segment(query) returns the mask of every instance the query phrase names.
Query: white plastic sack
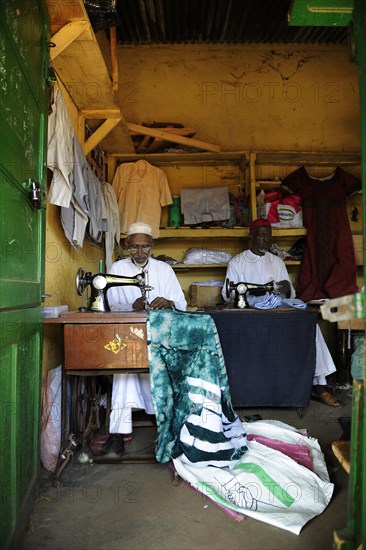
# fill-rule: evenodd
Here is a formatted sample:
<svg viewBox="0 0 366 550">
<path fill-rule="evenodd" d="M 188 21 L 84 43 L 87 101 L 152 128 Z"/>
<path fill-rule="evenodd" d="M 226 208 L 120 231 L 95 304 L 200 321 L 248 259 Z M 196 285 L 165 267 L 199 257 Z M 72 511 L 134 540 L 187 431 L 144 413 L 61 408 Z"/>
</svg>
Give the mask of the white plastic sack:
<svg viewBox="0 0 366 550">
<path fill-rule="evenodd" d="M 183 259 L 183 264 L 227 264 L 232 257 L 232 254 L 219 250 L 200 248 L 192 248 L 187 251 Z"/>
<path fill-rule="evenodd" d="M 247 442 L 248 450 L 233 468 L 221 468 L 209 466 L 202 467 L 186 463 L 179 457 L 173 460 L 177 473 L 199 491 L 221 505 L 258 520 L 286 530 L 298 535 L 303 527 L 309 520 L 323 512 L 332 497 L 334 486 L 330 483 L 323 455 L 317 441 L 281 422 L 259 421 L 251 423 L 242 423 L 247 434 L 254 434 L 289 444 L 305 446 L 310 452 L 313 470 L 308 469 L 285 454 L 253 440 Z"/>
<path fill-rule="evenodd" d="M 41 462 L 44 468 L 52 472 L 55 472 L 57 465 L 61 442 L 61 394 L 62 366 L 58 366 L 48 372 L 46 385 L 43 390 L 42 401 L 41 434 L 41 448 L 40 450 Z"/>
</svg>

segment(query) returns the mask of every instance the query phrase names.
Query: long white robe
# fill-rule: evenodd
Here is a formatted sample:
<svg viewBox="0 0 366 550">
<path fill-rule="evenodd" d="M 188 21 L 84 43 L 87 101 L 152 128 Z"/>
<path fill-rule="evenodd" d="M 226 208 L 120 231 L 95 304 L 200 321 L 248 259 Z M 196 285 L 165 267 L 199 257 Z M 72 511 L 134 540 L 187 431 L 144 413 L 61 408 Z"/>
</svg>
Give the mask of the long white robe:
<svg viewBox="0 0 366 550">
<path fill-rule="evenodd" d="M 127 434 L 132 432 L 132 410 L 144 410 L 148 414 L 155 414 L 151 393 L 150 374 L 115 374 L 113 378 L 112 397 L 109 433 L 116 433 Z M 146 282 L 154 288 L 148 294 L 148 301 L 152 302 L 155 297 L 162 297 L 174 301 L 175 308 L 185 311 L 187 304 L 182 289 L 172 268 L 166 263 L 150 258 L 144 270 L 147 274 Z M 132 305 L 137 298 L 141 297 L 141 292 L 138 287 L 130 286 L 122 286 L 109 289 L 107 293 L 108 302 L 112 311 L 132 311 Z M 138 267 L 128 258 L 114 263 L 108 273 L 132 277 L 141 273 L 142 269 Z"/>
</svg>

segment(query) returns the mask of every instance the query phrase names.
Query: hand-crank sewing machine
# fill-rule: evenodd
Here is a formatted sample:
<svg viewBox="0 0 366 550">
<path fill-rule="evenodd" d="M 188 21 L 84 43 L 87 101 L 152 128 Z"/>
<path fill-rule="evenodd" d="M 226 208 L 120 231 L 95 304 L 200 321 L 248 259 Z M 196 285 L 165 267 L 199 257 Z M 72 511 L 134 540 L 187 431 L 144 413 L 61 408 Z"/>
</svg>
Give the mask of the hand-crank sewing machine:
<svg viewBox="0 0 366 550">
<path fill-rule="evenodd" d="M 153 288 L 147 284 L 147 272 L 141 272 L 133 277 L 121 276 L 109 274 L 85 272 L 80 267 L 76 276 L 76 289 L 78 294 L 82 296 L 88 287 L 91 286 L 91 295 L 87 300 L 87 311 L 102 312 L 108 312 L 110 309 L 107 298 L 107 290 L 112 287 L 121 286 L 135 286 L 140 288 L 142 297 L 144 299 L 145 309 L 148 309 L 148 292 Z M 83 307 L 78 310 L 85 311 Z"/>
<path fill-rule="evenodd" d="M 229 298 L 232 291 L 235 291 L 235 295 L 234 302 L 235 307 L 242 309 L 250 307 L 247 300 L 247 294 L 251 294 L 256 296 L 260 296 L 267 293 L 276 294 L 276 284 L 274 281 L 264 284 L 260 284 L 244 282 L 239 282 L 235 283 L 227 278 L 225 285 L 226 296 Z"/>
</svg>

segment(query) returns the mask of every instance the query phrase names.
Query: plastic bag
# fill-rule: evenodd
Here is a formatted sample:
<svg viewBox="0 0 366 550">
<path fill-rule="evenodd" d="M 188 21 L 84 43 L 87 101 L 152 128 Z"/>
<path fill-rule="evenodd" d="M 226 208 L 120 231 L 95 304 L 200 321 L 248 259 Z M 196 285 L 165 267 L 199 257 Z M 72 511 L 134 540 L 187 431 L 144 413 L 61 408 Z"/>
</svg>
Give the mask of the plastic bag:
<svg viewBox="0 0 366 550">
<path fill-rule="evenodd" d="M 352 354 L 351 363 L 351 374 L 353 379 L 360 380 L 364 380 L 364 371 L 365 367 L 364 358 L 364 336 L 358 336 L 354 338 L 354 344 L 355 350 Z"/>
<path fill-rule="evenodd" d="M 87 11 L 91 24 L 93 28 L 94 32 L 116 26 L 120 24 L 120 18 L 116 10 L 116 0 L 84 0 L 84 5 Z"/>
<path fill-rule="evenodd" d="M 232 254 L 219 250 L 208 249 L 200 248 L 190 248 L 185 254 L 183 261 L 184 264 L 227 264 L 232 257 Z"/>
<path fill-rule="evenodd" d="M 52 472 L 55 472 L 57 465 L 61 442 L 61 396 L 62 366 L 58 366 L 48 372 L 46 384 L 43 390 L 42 401 L 41 434 L 41 451 L 40 449 L 41 462 L 44 468 Z"/>
</svg>

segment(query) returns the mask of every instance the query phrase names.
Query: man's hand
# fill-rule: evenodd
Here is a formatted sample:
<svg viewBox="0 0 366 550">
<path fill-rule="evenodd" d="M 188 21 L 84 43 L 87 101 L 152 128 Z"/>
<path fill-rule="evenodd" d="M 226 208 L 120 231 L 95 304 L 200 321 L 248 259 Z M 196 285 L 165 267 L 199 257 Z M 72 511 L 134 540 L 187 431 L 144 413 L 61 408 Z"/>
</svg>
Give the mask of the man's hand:
<svg viewBox="0 0 366 550">
<path fill-rule="evenodd" d="M 162 297 L 156 297 L 151 303 L 149 307 L 151 309 L 168 309 L 173 307 L 174 306 L 174 302 L 170 300 L 168 300 Z"/>
<path fill-rule="evenodd" d="M 162 297 L 156 297 L 151 303 L 149 306 L 150 309 L 168 309 L 173 307 L 174 306 L 174 302 L 170 300 L 168 300 Z M 144 299 L 140 296 L 133 304 L 133 309 L 136 310 L 144 310 L 145 306 Z"/>
<path fill-rule="evenodd" d="M 145 305 L 144 300 L 141 296 L 140 298 L 136 299 L 132 306 L 134 310 L 140 310 L 140 311 L 145 309 Z"/>
<path fill-rule="evenodd" d="M 285 298 L 289 298 L 291 293 L 291 289 L 289 281 L 285 280 L 283 280 L 275 283 L 276 294 L 279 294 Z"/>
</svg>

